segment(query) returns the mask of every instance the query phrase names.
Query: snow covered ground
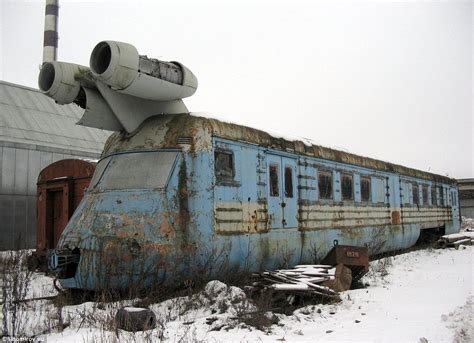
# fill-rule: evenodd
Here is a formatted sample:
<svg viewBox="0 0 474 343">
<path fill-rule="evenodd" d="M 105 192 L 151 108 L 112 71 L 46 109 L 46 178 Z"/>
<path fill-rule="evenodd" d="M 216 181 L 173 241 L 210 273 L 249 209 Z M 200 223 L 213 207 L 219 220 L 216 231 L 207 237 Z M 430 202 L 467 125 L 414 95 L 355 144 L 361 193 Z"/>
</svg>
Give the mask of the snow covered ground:
<svg viewBox="0 0 474 343">
<path fill-rule="evenodd" d="M 459 249 L 419 250 L 371 262 L 369 274 L 362 278 L 367 287 L 341 293 L 341 302 L 329 305 L 312 305 L 297 309 L 290 315 L 266 313 L 269 323 L 275 323 L 262 331 L 250 325 L 254 317 L 242 315 L 258 310 L 241 289 L 229 286 L 217 281 L 210 282 L 202 292 L 189 297 L 175 298 L 150 306 L 156 315 L 159 324 L 157 329 L 135 333 L 113 330 L 113 316 L 119 307 L 133 304 L 132 300 L 112 303 L 87 303 L 59 307 L 48 300 L 28 302 L 17 309 L 17 316 L 23 320 L 18 326 L 18 335 L 42 335 L 50 342 L 81 342 L 145 341 L 192 342 L 196 341 L 221 342 L 287 341 L 292 342 L 336 341 L 395 342 L 474 342 L 473 288 L 474 246 L 466 246 Z M 51 279 L 35 273 L 29 286 L 31 290 L 28 294 L 38 296 L 52 294 Z M 5 325 L 11 316 L 3 310 L 2 321 Z M 60 331 L 57 324 L 61 322 L 66 328 Z"/>
</svg>

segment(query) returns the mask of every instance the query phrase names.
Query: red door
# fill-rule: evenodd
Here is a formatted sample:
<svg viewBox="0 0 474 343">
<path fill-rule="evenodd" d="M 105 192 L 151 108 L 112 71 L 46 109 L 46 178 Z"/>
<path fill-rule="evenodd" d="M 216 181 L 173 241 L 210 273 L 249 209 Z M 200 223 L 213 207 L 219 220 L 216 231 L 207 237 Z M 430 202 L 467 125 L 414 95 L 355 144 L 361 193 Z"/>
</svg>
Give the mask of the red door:
<svg viewBox="0 0 474 343">
<path fill-rule="evenodd" d="M 47 248 L 52 249 L 56 247 L 59 240 L 59 238 L 64 227 L 64 223 L 65 219 L 63 213 L 64 209 L 63 204 L 64 203 L 63 192 L 62 190 L 47 190 L 47 198 L 48 203 L 46 208 L 48 212 L 47 214 L 46 237 L 47 235 Z"/>
</svg>

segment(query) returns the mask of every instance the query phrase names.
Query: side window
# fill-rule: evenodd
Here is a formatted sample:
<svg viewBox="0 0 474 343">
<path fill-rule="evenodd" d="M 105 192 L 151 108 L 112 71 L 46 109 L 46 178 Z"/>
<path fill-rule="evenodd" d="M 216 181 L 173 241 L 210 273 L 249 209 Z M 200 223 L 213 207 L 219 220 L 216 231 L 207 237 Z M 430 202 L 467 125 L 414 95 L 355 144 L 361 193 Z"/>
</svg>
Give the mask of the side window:
<svg viewBox="0 0 474 343">
<path fill-rule="evenodd" d="M 373 184 L 375 188 L 374 191 L 374 195 L 373 202 L 376 203 L 384 203 L 385 201 L 385 191 L 386 193 L 385 186 L 385 179 L 378 177 L 373 177 Z"/>
<path fill-rule="evenodd" d="M 319 195 L 320 199 L 332 199 L 333 197 L 332 182 L 332 173 L 328 171 L 318 171 L 318 183 Z"/>
<path fill-rule="evenodd" d="M 285 166 L 285 171 L 284 175 L 285 179 L 284 178 L 285 190 L 285 197 L 292 198 L 293 198 L 293 176 L 292 167 L 290 166 Z"/>
<path fill-rule="evenodd" d="M 402 187 L 403 203 L 406 204 L 410 204 L 410 200 L 411 196 L 410 197 L 411 190 L 411 186 L 410 184 L 406 182 L 402 182 Z"/>
<path fill-rule="evenodd" d="M 270 190 L 270 196 L 276 197 L 279 196 L 279 189 L 278 170 L 278 165 L 274 164 L 270 164 L 269 169 L 270 184 L 269 182 Z"/>
<path fill-rule="evenodd" d="M 342 200 L 353 200 L 353 178 L 351 174 L 344 174 L 344 172 L 341 176 L 341 182 Z"/>
<path fill-rule="evenodd" d="M 436 192 L 436 188 L 435 186 L 431 186 L 431 205 L 433 206 L 437 206 L 437 199 Z"/>
<path fill-rule="evenodd" d="M 234 156 L 232 152 L 228 151 L 215 151 L 214 158 L 215 156 L 215 174 L 217 181 L 226 181 L 233 180 L 235 175 L 234 164 Z"/>
<path fill-rule="evenodd" d="M 361 194 L 361 200 L 366 202 L 370 201 L 370 192 L 371 194 L 370 186 L 370 178 L 368 177 L 361 176 L 360 180 Z"/>
<path fill-rule="evenodd" d="M 423 197 L 422 201 L 424 206 L 428 206 L 429 205 L 428 194 L 428 186 L 426 185 L 422 185 L 422 197 Z"/>
<path fill-rule="evenodd" d="M 419 203 L 419 188 L 417 184 L 412 184 L 412 191 L 413 203 L 414 205 L 418 205 Z"/>
<path fill-rule="evenodd" d="M 440 203 L 439 201 L 441 207 L 445 206 L 444 197 L 444 188 L 442 187 L 438 187 L 439 195 Z"/>
</svg>

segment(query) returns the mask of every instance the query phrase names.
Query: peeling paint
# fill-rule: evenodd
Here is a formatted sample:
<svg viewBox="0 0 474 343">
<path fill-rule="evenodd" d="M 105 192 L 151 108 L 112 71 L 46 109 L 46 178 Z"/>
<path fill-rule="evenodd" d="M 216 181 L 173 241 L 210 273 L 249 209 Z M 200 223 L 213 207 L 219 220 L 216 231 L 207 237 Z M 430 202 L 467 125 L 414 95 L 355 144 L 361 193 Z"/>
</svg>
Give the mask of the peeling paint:
<svg viewBox="0 0 474 343">
<path fill-rule="evenodd" d="M 159 189 L 105 188 L 99 175 L 97 184 L 90 190 L 67 226 L 59 243 L 59 249 L 77 248 L 81 254 L 74 277 L 60 280 L 64 287 L 96 289 L 105 287 L 126 288 L 138 283 L 148 286 L 170 282 L 176 283 L 195 277 L 212 278 L 239 270 L 250 271 L 315 262 L 323 258 L 337 240 L 340 244 L 366 246 L 370 254 L 406 248 L 416 243 L 421 230 L 433 225 L 444 227 L 447 233 L 459 230 L 459 222 L 454 219 L 459 210 L 454 206 L 415 206 L 403 204 L 400 173 L 417 181 L 450 187 L 451 179 L 317 146 L 310 146 L 273 137 L 261 131 L 186 114 L 148 118 L 133 136 L 115 132 L 102 152 L 106 162 L 124 154 L 146 151 L 143 155 L 166 153 L 176 156 L 165 182 Z M 362 201 L 359 190 L 355 189 L 350 200 L 342 200 L 339 178 L 342 173 L 352 175 L 353 185 L 360 185 L 360 176 L 376 180 L 370 201 Z M 214 149 L 233 153 L 231 160 L 234 169 L 224 181 L 215 176 Z M 330 170 L 334 195 L 332 199 L 319 199 L 317 170 Z M 279 195 L 271 195 L 269 189 L 269 163 L 276 163 L 290 175 L 288 183 L 285 174 L 280 174 Z"/>
</svg>

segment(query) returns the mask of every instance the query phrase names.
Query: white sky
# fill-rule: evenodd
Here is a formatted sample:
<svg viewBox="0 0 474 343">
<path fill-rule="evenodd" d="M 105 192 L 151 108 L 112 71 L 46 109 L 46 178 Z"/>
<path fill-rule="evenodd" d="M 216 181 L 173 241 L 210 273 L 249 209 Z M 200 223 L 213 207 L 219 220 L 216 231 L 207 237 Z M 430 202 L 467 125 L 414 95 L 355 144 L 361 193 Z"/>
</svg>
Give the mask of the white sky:
<svg viewBox="0 0 474 343">
<path fill-rule="evenodd" d="M 140 53 L 156 58 L 180 61 L 192 70 L 200 81 L 196 95 L 184 100 L 190 110 L 215 113 L 228 120 L 285 134 L 310 138 L 323 145 L 338 147 L 355 153 L 457 178 L 474 177 L 473 104 L 473 7 L 471 1 L 348 2 L 294 1 L 239 1 L 190 2 L 180 1 L 76 1 L 60 0 L 59 41 L 59 60 L 89 65 L 89 56 L 96 43 L 103 40 L 118 40 L 134 44 Z M 37 77 L 42 57 L 44 14 L 44 1 L 0 0 L 0 79 L 37 88 Z"/>
</svg>

